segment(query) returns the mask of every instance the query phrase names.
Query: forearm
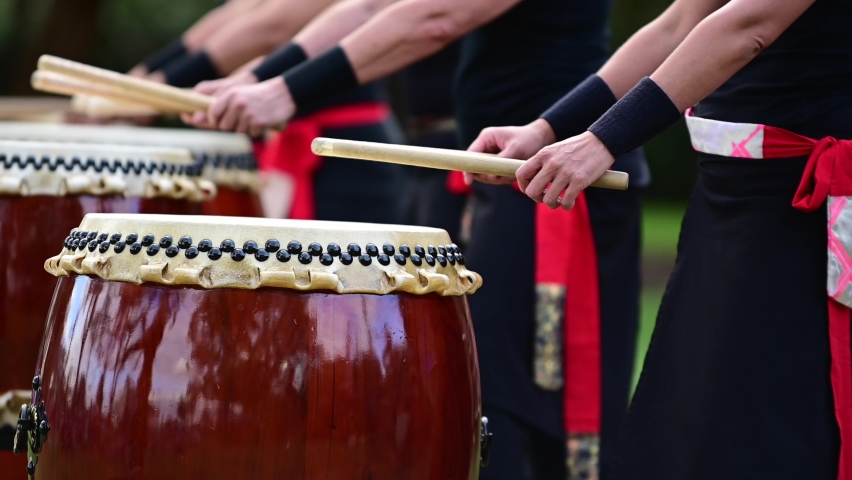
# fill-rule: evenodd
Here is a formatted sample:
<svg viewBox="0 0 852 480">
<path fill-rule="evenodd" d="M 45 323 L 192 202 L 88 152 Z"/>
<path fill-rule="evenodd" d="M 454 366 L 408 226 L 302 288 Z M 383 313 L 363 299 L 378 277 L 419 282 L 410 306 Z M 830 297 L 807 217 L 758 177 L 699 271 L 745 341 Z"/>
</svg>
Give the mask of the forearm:
<svg viewBox="0 0 852 480">
<path fill-rule="evenodd" d="M 616 98 L 621 98 L 643 78 L 650 75 L 661 66 L 666 59 L 671 55 L 696 26 L 709 15 L 726 3 L 718 0 L 708 0 L 688 3 L 682 0 L 675 3 L 656 19 L 641 29 L 619 48 L 599 71 L 598 74 L 609 86 Z"/>
<path fill-rule="evenodd" d="M 335 46 L 345 37 L 366 23 L 383 9 L 398 0 L 344 0 L 333 5 L 327 9 L 298 33 L 294 38 L 294 42 L 301 46 L 309 58 L 314 58 Z"/>
<path fill-rule="evenodd" d="M 264 2 L 266 0 L 243 0 L 235 2 L 231 1 L 211 11 L 189 28 L 182 36 L 184 44 L 188 51 L 193 53 L 201 50 L 206 40 L 225 25 Z"/>
<path fill-rule="evenodd" d="M 228 24 L 206 41 L 203 48 L 210 56 L 220 73 L 227 75 L 254 58 L 268 53 L 289 40 L 312 19 L 335 1 L 333 0 L 270 0 L 249 14 L 241 16 L 238 20 Z"/>
<path fill-rule="evenodd" d="M 699 24 L 685 40 L 651 77 L 670 98 L 680 111 L 684 111 L 710 94 L 758 55 L 762 50 L 772 43 L 812 4 L 814 0 L 799 0 L 776 5 L 770 0 L 734 0 Z"/>
<path fill-rule="evenodd" d="M 406 0 L 387 8 L 367 23 L 340 42 L 361 84 L 368 83 L 388 75 L 438 51 L 468 32 L 492 20 L 516 4 L 519 0 L 472 0 L 465 2 L 446 0 Z"/>
<path fill-rule="evenodd" d="M 710 94 L 752 60 L 765 48 L 773 43 L 815 0 L 792 0 L 779 4 L 773 0 L 733 0 L 700 23 L 651 77 L 644 79 L 594 124 L 588 130 L 616 157 L 645 143 L 677 122 L 684 111 Z"/>
</svg>

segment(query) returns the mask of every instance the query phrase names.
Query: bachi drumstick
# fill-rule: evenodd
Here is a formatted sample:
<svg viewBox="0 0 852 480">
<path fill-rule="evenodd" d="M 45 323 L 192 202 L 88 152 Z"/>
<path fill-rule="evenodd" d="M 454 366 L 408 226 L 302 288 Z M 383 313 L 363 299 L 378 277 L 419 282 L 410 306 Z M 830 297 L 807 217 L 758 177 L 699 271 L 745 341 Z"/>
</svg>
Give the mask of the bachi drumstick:
<svg viewBox="0 0 852 480">
<path fill-rule="evenodd" d="M 516 171 L 525 162 L 521 160 L 502 158 L 487 154 L 454 150 L 388 144 L 324 138 L 316 138 L 312 143 L 312 150 L 315 155 L 367 160 L 446 170 L 451 170 L 514 177 Z M 594 187 L 621 190 L 627 190 L 630 176 L 625 172 L 607 171 L 603 176 L 590 185 Z"/>
<path fill-rule="evenodd" d="M 124 105 L 130 105 L 136 109 L 143 108 L 151 110 L 154 115 L 159 112 L 166 113 L 176 113 L 181 111 L 180 106 L 167 102 L 154 101 L 146 103 L 145 96 L 141 99 L 137 96 L 99 84 L 87 81 L 79 78 L 71 77 L 53 72 L 38 70 L 32 74 L 31 83 L 34 89 L 47 92 L 66 95 L 84 95 L 88 97 L 95 97 L 104 99 Z"/>
<path fill-rule="evenodd" d="M 165 103 L 172 104 L 183 112 L 204 111 L 208 109 L 213 102 L 213 98 L 209 96 L 131 76 L 48 55 L 41 55 L 38 64 L 38 70 L 52 72 L 84 80 L 117 90 L 128 96 L 134 97 L 136 101 L 154 105 Z"/>
</svg>

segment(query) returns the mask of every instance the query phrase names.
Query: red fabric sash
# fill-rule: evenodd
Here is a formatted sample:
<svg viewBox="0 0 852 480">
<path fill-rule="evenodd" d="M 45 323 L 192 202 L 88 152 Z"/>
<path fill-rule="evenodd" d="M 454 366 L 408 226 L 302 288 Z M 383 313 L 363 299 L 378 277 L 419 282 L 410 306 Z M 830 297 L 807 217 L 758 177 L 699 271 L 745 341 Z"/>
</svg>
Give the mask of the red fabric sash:
<svg viewBox="0 0 852 480">
<path fill-rule="evenodd" d="M 536 206 L 536 221 L 535 244 L 536 265 L 535 280 L 537 284 L 558 284 L 566 287 L 565 304 L 563 308 L 563 359 L 565 428 L 568 434 L 600 434 L 602 400 L 600 318 L 600 299 L 597 258 L 591 222 L 585 195 L 581 193 L 571 211 L 559 209 L 552 210 L 542 203 Z M 450 172 L 447 181 L 447 189 L 456 194 L 470 193 L 471 187 L 465 184 L 462 172 Z M 513 188 L 520 190 L 516 182 Z"/>
<path fill-rule="evenodd" d="M 378 124 L 387 120 L 391 114 L 390 108 L 384 103 L 370 102 L 332 107 L 317 112 L 308 116 L 291 121 L 284 130 L 269 139 L 259 158 L 260 171 L 278 170 L 294 178 L 295 188 L 291 210 L 287 218 L 298 219 L 315 219 L 315 208 L 313 182 L 314 172 L 321 166 L 322 158 L 312 153 L 310 146 L 312 141 L 322 135 L 323 130 L 354 127 Z"/>
<path fill-rule="evenodd" d="M 538 204 L 536 208 L 536 283 L 560 284 L 566 287 L 565 303 L 563 312 L 564 324 L 564 417 L 566 434 L 599 434 L 601 422 L 601 373 L 600 306 L 597 255 L 587 203 L 583 192 L 578 197 L 572 210 L 551 209 L 544 204 Z"/>
<path fill-rule="evenodd" d="M 809 155 L 804 174 L 793 200 L 793 206 L 804 212 L 812 212 L 824 205 L 828 197 L 852 197 L 852 141 L 828 137 L 818 140 L 807 138 L 782 129 L 766 126 L 763 146 L 764 158 L 785 158 Z M 852 344 L 850 337 L 850 309 L 829 297 L 828 301 L 830 349 L 832 358 L 831 373 L 836 418 L 840 429 L 841 447 L 838 480 L 852 480 Z"/>
</svg>

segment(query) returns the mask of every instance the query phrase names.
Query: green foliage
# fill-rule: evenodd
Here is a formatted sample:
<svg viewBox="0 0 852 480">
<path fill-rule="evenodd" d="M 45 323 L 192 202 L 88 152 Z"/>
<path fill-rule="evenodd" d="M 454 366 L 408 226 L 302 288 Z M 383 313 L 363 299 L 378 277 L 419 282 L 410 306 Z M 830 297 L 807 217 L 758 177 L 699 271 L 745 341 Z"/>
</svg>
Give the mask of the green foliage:
<svg viewBox="0 0 852 480">
<path fill-rule="evenodd" d="M 112 0 L 104 3 L 100 14 L 99 29 L 105 41 L 101 43 L 98 53 L 99 65 L 123 71 L 129 69 L 139 60 L 166 44 L 181 34 L 185 29 L 218 4 L 217 0 L 186 0 L 182 1 L 166 0 Z"/>
</svg>

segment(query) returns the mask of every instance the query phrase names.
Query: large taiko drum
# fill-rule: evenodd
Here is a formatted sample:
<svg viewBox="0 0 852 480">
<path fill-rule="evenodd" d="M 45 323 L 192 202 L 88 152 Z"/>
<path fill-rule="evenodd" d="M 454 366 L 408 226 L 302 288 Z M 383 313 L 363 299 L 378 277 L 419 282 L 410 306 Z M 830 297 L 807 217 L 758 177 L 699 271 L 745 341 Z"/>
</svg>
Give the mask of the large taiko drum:
<svg viewBox="0 0 852 480">
<path fill-rule="evenodd" d="M 0 122 L 0 138 L 12 139 L 156 146 L 183 148 L 191 151 L 201 172 L 202 177 L 216 184 L 218 192 L 215 198 L 204 204 L 204 213 L 210 215 L 262 217 L 263 213 L 259 194 L 260 180 L 251 142 L 247 136 L 233 133 L 180 129 L 157 128 L 111 125 L 106 126 L 88 125 L 62 125 L 15 122 Z"/>
<path fill-rule="evenodd" d="M 114 478 L 444 480 L 477 479 L 479 470 L 482 426 L 477 356 L 466 296 L 480 287 L 481 277 L 465 268 L 463 256 L 443 230 L 402 226 L 239 218 L 92 214 L 69 235 L 61 254 L 46 261 L 45 269 L 60 278 L 47 324 L 31 405 L 25 409 L 19 448 L 27 447 L 38 479 Z M 94 231 L 122 238 L 121 242 L 91 251 L 69 248 L 69 243 Z"/>
<path fill-rule="evenodd" d="M 20 404 L 28 395 L 32 378 L 30 370 L 35 366 L 55 282 L 54 278 L 44 273 L 42 256 L 64 240 L 85 214 L 95 212 L 199 214 L 203 201 L 215 194 L 215 186 L 197 177 L 193 159 L 187 150 L 59 143 L 0 141 L 0 236 L 7 254 L 0 256 L 0 390 L 0 474 L 11 462 L 24 466 L 23 459 L 11 456 L 12 442 Z M 77 248 L 86 251 L 93 247 L 92 242 L 104 238 L 104 234 L 91 232 L 90 237 L 77 239 Z"/>
</svg>

